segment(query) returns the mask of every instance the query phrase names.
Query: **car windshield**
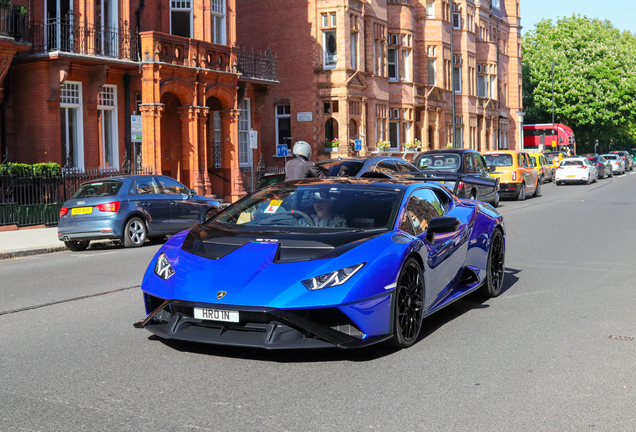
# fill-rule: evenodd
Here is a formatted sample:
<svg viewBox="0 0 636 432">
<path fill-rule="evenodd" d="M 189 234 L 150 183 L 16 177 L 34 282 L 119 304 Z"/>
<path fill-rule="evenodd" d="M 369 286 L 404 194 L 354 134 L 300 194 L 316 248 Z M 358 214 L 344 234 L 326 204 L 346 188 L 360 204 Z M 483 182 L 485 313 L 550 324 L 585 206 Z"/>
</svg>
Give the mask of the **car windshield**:
<svg viewBox="0 0 636 432">
<path fill-rule="evenodd" d="M 589 157 L 586 159 L 590 160 L 590 161 L 595 163 L 598 162 L 598 158 L 596 157 Z"/>
<path fill-rule="evenodd" d="M 98 181 L 82 184 L 80 188 L 72 197 L 74 199 L 96 197 L 112 196 L 117 195 L 123 183 L 119 181 Z"/>
<path fill-rule="evenodd" d="M 355 176 L 359 173 L 363 166 L 363 162 L 357 161 L 328 161 L 330 162 L 318 163 L 317 165 L 320 169 L 324 171 L 327 176 L 332 177 L 351 177 Z"/>
<path fill-rule="evenodd" d="M 506 167 L 513 166 L 513 159 L 512 155 L 508 154 L 489 154 L 484 156 L 486 160 L 486 164 L 489 166 Z"/>
<path fill-rule="evenodd" d="M 442 170 L 452 172 L 456 172 L 460 166 L 460 156 L 456 154 L 449 154 L 441 153 L 443 154 L 422 155 L 418 162 L 418 168 L 423 171 L 428 170 Z"/>
<path fill-rule="evenodd" d="M 361 229 L 389 229 L 393 226 L 403 193 L 399 190 L 375 188 L 364 185 L 334 184 L 317 184 L 315 185 L 276 185 L 256 192 L 233 205 L 208 222 L 230 225 L 233 230 L 246 231 L 267 231 L 286 232 L 347 231 Z"/>
</svg>

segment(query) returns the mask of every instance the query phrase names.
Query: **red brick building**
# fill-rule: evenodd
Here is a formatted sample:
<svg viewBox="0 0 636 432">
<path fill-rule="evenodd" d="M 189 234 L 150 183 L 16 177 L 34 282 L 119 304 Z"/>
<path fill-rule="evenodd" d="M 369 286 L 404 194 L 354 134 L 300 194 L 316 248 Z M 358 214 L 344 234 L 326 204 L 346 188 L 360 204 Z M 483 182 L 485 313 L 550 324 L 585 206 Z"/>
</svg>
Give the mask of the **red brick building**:
<svg viewBox="0 0 636 432">
<path fill-rule="evenodd" d="M 259 56 L 239 50 L 236 46 L 236 0 L 47 0 L 41 1 L 13 0 L 29 10 L 24 34 L 12 34 L 0 39 L 0 49 L 7 51 L 1 66 L 7 66 L 0 78 L 4 78 L 4 99 L 0 108 L 2 155 L 9 161 L 31 163 L 52 161 L 73 169 L 101 168 L 105 173 L 129 163 L 171 176 L 201 193 L 233 201 L 245 194 L 240 167 L 251 168 L 254 163 L 249 145 L 250 132 L 259 130 L 259 109 L 270 86 L 276 83 L 276 63 L 271 55 Z M 143 132 L 141 142 L 131 139 L 131 130 L 140 118 L 130 118 L 140 114 Z"/>
<path fill-rule="evenodd" d="M 339 140 L 338 155 L 352 154 L 351 140 L 361 139 L 362 154 L 379 153 L 378 141 L 390 143 L 387 151 L 409 155 L 417 142 L 422 142 L 422 150 L 442 148 L 451 145 L 483 151 L 496 148 L 519 148 L 522 138 L 520 31 L 519 0 L 290 0 L 237 0 L 238 43 L 259 48 L 271 47 L 279 55 L 278 70 L 281 85 L 271 89 L 262 110 L 261 128 L 265 143 L 290 144 L 298 140 L 309 141 L 317 157 L 326 157 L 324 146 L 326 141 Z M 275 146 L 263 147 L 264 164 L 279 165 L 283 162 L 274 156 Z"/>
</svg>

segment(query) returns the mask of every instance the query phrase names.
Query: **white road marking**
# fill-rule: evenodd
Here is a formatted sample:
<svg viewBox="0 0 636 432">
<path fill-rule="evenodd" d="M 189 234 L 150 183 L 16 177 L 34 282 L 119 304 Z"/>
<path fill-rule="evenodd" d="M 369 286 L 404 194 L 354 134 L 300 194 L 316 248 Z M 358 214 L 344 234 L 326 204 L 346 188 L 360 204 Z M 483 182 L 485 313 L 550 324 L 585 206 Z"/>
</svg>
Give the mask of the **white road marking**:
<svg viewBox="0 0 636 432">
<path fill-rule="evenodd" d="M 100 256 L 104 255 L 117 253 L 119 251 L 113 251 L 111 252 L 105 252 L 101 253 L 89 254 L 78 255 L 75 257 L 80 258 L 86 258 L 91 257 Z"/>
</svg>

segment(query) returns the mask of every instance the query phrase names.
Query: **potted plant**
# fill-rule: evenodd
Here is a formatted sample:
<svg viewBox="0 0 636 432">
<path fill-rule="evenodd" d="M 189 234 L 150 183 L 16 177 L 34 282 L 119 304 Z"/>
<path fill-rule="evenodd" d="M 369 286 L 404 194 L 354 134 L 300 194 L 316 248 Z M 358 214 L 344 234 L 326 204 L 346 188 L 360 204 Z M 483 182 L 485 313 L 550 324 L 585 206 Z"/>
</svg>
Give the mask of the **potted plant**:
<svg viewBox="0 0 636 432">
<path fill-rule="evenodd" d="M 391 145 L 390 141 L 378 140 L 376 144 L 376 146 L 378 149 L 379 150 L 384 151 L 390 148 L 391 146 Z"/>
<path fill-rule="evenodd" d="M 327 153 L 338 152 L 339 150 L 339 141 L 336 137 L 336 139 L 330 140 L 325 141 L 324 146 L 326 154 Z"/>
<path fill-rule="evenodd" d="M 417 151 L 421 151 L 422 147 L 422 144 L 420 140 L 416 138 L 415 137 L 414 144 L 414 150 Z"/>
</svg>

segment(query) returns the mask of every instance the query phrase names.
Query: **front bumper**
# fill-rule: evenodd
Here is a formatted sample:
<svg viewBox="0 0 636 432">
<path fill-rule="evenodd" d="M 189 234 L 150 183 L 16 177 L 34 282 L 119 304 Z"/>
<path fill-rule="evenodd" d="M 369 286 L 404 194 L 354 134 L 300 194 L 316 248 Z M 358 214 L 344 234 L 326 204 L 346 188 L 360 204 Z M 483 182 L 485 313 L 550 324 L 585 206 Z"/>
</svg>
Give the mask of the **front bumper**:
<svg viewBox="0 0 636 432">
<path fill-rule="evenodd" d="M 501 198 L 516 197 L 518 194 L 520 189 L 521 183 L 501 183 L 500 185 L 499 194 Z"/>
<path fill-rule="evenodd" d="M 358 348 L 374 344 L 390 338 L 390 334 L 372 337 L 366 337 L 348 318 L 336 308 L 301 310 L 284 310 L 272 308 L 201 304 L 177 300 L 167 300 L 157 306 L 160 300 L 145 293 L 147 304 L 152 304 L 153 310 L 145 319 L 134 324 L 134 328 L 145 328 L 161 338 L 166 339 L 211 344 L 257 348 L 272 350 L 281 349 L 332 348 Z M 239 323 L 205 320 L 194 318 L 193 307 L 202 307 L 238 311 L 240 319 Z"/>
</svg>

